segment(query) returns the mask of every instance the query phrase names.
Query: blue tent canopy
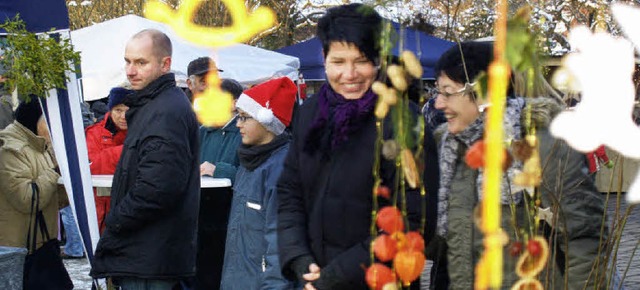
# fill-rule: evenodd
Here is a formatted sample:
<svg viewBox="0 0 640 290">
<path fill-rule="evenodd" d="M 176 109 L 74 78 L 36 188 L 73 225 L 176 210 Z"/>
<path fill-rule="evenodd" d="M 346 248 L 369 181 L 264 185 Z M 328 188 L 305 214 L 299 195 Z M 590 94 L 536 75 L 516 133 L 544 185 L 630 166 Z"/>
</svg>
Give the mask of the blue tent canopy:
<svg viewBox="0 0 640 290">
<path fill-rule="evenodd" d="M 17 13 L 25 23 L 27 30 L 34 33 L 41 32 L 48 32 L 51 28 L 60 29 L 69 29 L 69 20 L 65 0 L 2 0 L 0 3 L 0 22 L 4 23 L 8 19 L 13 19 Z M 6 33 L 6 31 L 0 29 L 0 33 Z"/>
<path fill-rule="evenodd" d="M 410 50 L 420 57 L 420 61 L 424 70 L 423 79 L 435 79 L 433 68 L 440 55 L 455 43 L 449 41 L 434 37 L 413 29 L 405 28 L 403 40 L 404 50 Z M 303 75 L 306 80 L 325 80 L 324 63 L 322 52 L 322 46 L 318 37 L 314 37 L 306 41 L 276 50 L 278 52 L 300 58 L 301 66 L 299 70 Z M 399 55 L 399 44 L 397 43 L 393 49 L 393 55 Z M 393 28 L 399 33 L 401 25 L 392 21 Z"/>
</svg>

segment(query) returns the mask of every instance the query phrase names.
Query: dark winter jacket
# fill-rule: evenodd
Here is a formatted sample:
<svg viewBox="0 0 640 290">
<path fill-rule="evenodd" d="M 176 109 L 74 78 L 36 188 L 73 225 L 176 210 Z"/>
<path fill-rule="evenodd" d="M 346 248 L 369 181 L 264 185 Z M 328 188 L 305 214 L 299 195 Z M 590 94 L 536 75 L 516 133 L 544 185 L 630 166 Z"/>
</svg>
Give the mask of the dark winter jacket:
<svg viewBox="0 0 640 290">
<path fill-rule="evenodd" d="M 293 284 L 282 276 L 278 259 L 277 232 L 278 198 L 276 188 L 277 179 L 282 171 L 283 162 L 289 146 L 286 141 L 270 152 L 263 153 L 271 156 L 256 168 L 251 170 L 242 165 L 238 170 L 236 181 L 233 188 L 234 192 L 228 227 L 221 287 L 222 290 L 245 289 L 293 289 Z"/>
<path fill-rule="evenodd" d="M 145 88 L 127 97 L 125 104 L 130 107 L 125 116 L 129 125 L 121 158 L 115 173 L 111 195 L 112 199 L 110 211 L 105 221 L 106 229 L 97 246 L 91 272 L 92 277 L 124 276 L 155 279 L 188 277 L 195 275 L 196 236 L 200 186 L 199 168 L 198 127 L 195 115 L 183 91 L 176 87 L 173 74 L 165 74 L 152 82 Z"/>
<path fill-rule="evenodd" d="M 236 126 L 236 119 L 235 117 L 222 128 L 214 128 L 201 126 L 199 131 L 200 137 L 200 163 L 207 161 L 215 165 L 214 178 L 229 178 L 234 184 L 237 168 L 239 163 L 237 153 L 237 149 L 241 142 L 241 136 L 239 130 Z"/>
<path fill-rule="evenodd" d="M 333 289 L 368 289 L 365 282 L 363 267 L 370 264 L 370 258 L 372 195 L 374 180 L 372 173 L 376 135 L 376 121 L 372 112 L 361 129 L 351 134 L 348 140 L 327 155 L 320 152 L 310 153 L 304 149 L 305 140 L 318 108 L 318 98 L 314 97 L 307 100 L 300 108 L 293 126 L 293 140 L 278 185 L 278 192 L 280 200 L 278 232 L 279 252 L 283 273 L 287 277 L 292 280 L 300 279 L 296 264 L 301 260 L 317 263 L 321 270 L 320 279 L 333 279 L 336 284 L 330 283 Z M 430 133 L 425 136 L 426 167 L 424 179 L 429 198 L 437 196 L 438 176 L 437 160 L 434 143 Z M 418 192 L 407 192 L 407 202 L 412 231 L 416 230 L 420 220 L 420 198 Z M 393 188 L 395 177 L 395 164 L 381 157 L 380 173 L 383 184 Z M 392 126 L 384 126 L 384 140 L 393 137 Z M 427 211 L 436 212 L 436 205 L 429 201 Z M 379 207 L 390 205 L 388 200 L 379 198 Z M 430 227 L 426 232 L 433 233 L 434 228 Z M 385 119 L 390 123 L 391 118 Z M 308 268 L 308 262 L 304 266 Z"/>
</svg>

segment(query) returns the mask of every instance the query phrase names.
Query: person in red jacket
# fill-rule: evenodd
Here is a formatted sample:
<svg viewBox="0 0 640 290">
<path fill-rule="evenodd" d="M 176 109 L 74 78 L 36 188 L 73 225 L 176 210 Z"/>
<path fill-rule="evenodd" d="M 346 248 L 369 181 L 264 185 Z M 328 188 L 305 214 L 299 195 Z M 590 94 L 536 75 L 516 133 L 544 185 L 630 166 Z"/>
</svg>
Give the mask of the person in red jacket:
<svg viewBox="0 0 640 290">
<path fill-rule="evenodd" d="M 121 87 L 115 87 L 110 92 L 108 106 L 109 110 L 102 121 L 86 128 L 85 132 L 86 136 L 91 173 L 95 175 L 104 174 L 114 174 L 117 165 L 119 161 L 127 131 L 127 125 L 125 117 L 128 108 L 123 102 L 126 96 L 134 91 Z M 94 195 L 99 228 L 101 233 L 104 229 L 104 220 L 110 208 L 110 196 L 106 193 L 102 193 L 99 189 L 94 189 Z"/>
</svg>

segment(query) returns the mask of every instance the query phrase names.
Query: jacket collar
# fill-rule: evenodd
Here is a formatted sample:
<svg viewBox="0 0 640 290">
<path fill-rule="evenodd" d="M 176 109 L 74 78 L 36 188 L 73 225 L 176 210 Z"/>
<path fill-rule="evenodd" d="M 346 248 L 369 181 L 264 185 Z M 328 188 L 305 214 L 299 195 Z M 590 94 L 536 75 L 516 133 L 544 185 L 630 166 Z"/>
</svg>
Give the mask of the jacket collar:
<svg viewBox="0 0 640 290">
<path fill-rule="evenodd" d="M 159 95 L 159 93 L 168 88 L 176 86 L 174 73 L 168 73 L 159 77 L 155 80 L 148 84 L 146 87 L 127 96 L 124 101 L 124 104 L 130 107 L 137 107 L 142 106 Z"/>
<path fill-rule="evenodd" d="M 237 120 L 237 114 L 236 114 L 222 127 L 217 127 L 219 128 L 213 127 L 207 127 L 203 125 L 201 126 L 206 129 L 207 132 L 217 131 L 218 130 L 226 132 L 235 132 L 239 130 L 236 126 Z"/>
<path fill-rule="evenodd" d="M 2 130 L 0 135 L 7 136 L 15 140 L 19 140 L 24 142 L 39 152 L 44 152 L 47 148 L 46 140 L 42 137 L 36 135 L 30 130 L 15 120 L 13 123 L 4 130 Z"/>
</svg>

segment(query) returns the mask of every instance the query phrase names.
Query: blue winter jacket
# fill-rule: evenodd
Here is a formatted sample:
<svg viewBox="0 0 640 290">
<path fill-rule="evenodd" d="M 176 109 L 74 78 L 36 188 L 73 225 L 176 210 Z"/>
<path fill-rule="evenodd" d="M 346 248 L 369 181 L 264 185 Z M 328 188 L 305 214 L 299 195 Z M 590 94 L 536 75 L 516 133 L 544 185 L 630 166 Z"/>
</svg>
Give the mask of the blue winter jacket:
<svg viewBox="0 0 640 290">
<path fill-rule="evenodd" d="M 293 289 L 293 284 L 282 276 L 278 259 L 277 230 L 277 223 L 278 203 L 276 191 L 277 180 L 280 175 L 289 145 L 287 143 L 273 150 L 268 159 L 252 171 L 241 165 L 238 169 L 235 183 L 233 187 L 234 193 L 229 219 L 221 286 L 222 290 L 236 289 L 240 290 L 255 289 Z"/>
</svg>

